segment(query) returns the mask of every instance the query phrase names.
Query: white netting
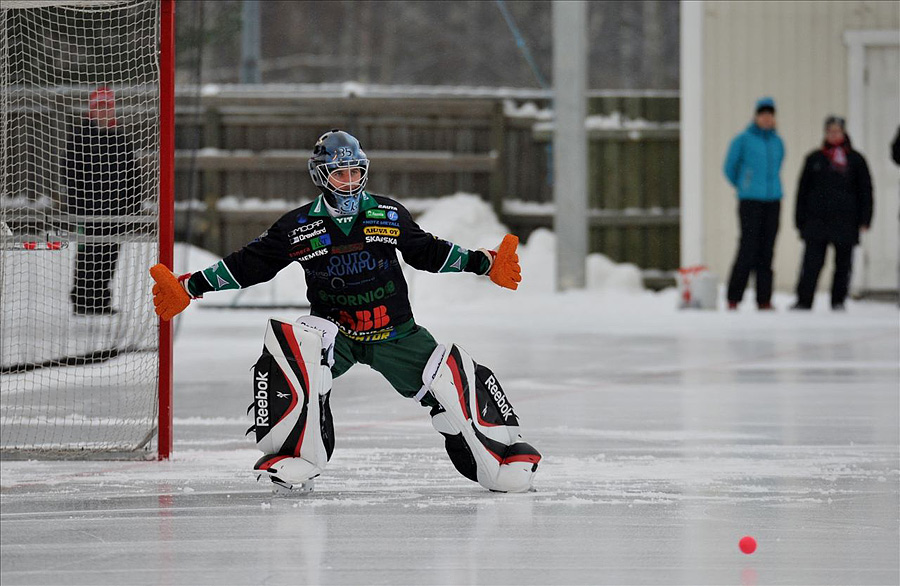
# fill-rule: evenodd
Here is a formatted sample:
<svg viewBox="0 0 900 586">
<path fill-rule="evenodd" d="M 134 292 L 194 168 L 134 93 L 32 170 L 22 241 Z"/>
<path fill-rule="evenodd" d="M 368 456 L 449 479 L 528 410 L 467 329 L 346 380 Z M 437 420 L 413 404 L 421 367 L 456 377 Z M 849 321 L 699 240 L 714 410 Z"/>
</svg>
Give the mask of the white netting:
<svg viewBox="0 0 900 586">
<path fill-rule="evenodd" d="M 5 455 L 15 451 L 57 451 L 61 453 L 124 452 L 145 449 L 157 423 L 158 323 L 152 307 L 148 269 L 158 258 L 158 164 L 159 0 L 135 0 L 120 2 L 3 2 L 0 11 L 0 89 L 3 93 L 0 120 L 0 403 L 0 447 Z"/>
</svg>

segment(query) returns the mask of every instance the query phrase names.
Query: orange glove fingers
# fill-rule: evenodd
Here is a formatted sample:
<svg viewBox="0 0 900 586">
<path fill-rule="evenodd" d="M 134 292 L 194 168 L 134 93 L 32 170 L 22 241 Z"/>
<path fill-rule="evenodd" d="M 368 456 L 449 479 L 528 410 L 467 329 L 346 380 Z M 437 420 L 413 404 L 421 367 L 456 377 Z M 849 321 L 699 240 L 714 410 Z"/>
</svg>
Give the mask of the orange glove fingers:
<svg viewBox="0 0 900 586">
<path fill-rule="evenodd" d="M 190 297 L 172 272 L 162 264 L 157 264 L 150 268 L 150 274 L 156 283 L 153 288 L 155 311 L 163 320 L 168 321 L 187 307 L 190 302 Z"/>
<path fill-rule="evenodd" d="M 497 285 L 514 290 L 518 288 L 518 283 L 521 282 L 521 270 L 516 252 L 518 243 L 518 239 L 515 235 L 507 234 L 504 238 L 499 247 L 490 272 L 490 279 Z"/>
</svg>

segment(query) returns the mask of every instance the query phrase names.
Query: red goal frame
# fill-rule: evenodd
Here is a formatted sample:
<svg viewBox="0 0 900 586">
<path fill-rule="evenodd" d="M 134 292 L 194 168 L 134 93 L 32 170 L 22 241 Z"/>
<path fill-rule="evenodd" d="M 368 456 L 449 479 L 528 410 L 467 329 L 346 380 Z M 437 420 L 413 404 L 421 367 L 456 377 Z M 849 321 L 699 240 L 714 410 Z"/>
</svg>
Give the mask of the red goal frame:
<svg viewBox="0 0 900 586">
<path fill-rule="evenodd" d="M 159 262 L 172 269 L 174 257 L 174 102 L 175 37 L 174 22 L 175 0 L 160 0 L 160 48 L 159 123 L 160 127 L 159 166 L 160 177 L 159 218 Z M 157 444 L 157 460 L 167 460 L 171 456 L 173 437 L 173 372 L 172 363 L 173 351 L 172 322 L 159 319 L 158 433 Z"/>
</svg>

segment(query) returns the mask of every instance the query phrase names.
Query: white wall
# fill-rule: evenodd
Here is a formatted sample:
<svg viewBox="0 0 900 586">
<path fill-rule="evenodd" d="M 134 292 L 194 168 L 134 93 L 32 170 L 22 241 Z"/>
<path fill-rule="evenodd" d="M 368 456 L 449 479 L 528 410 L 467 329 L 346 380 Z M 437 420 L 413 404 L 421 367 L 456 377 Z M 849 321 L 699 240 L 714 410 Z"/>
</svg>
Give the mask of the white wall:
<svg viewBox="0 0 900 586">
<path fill-rule="evenodd" d="M 682 60 L 682 97 L 698 94 L 698 88 L 687 89 L 683 83 L 700 77 L 702 101 L 702 120 L 699 128 L 683 128 L 683 132 L 695 134 L 702 147 L 682 154 L 682 175 L 697 169 L 696 155 L 702 158 L 700 202 L 684 208 L 684 214 L 702 214 L 702 228 L 697 235 L 683 233 L 683 239 L 695 237 L 699 242 L 682 242 L 682 248 L 702 250 L 702 259 L 691 259 L 708 265 L 723 279 L 727 279 L 737 246 L 738 230 L 735 193 L 720 171 L 729 142 L 752 118 L 754 103 L 759 96 L 770 95 L 776 99 L 779 131 L 785 142 L 787 153 L 781 176 L 785 194 L 782 204 L 781 226 L 775 250 L 776 288 L 785 292 L 794 290 L 802 247 L 793 223 L 794 198 L 799 171 L 806 154 L 821 143 L 823 119 L 830 113 L 848 115 L 848 57 L 843 32 L 850 30 L 900 30 L 900 2 L 863 1 L 859 2 L 703 2 L 699 26 L 686 18 L 682 23 L 697 30 L 682 32 L 682 39 L 694 33 L 702 36 L 702 62 L 691 64 Z M 683 2 L 683 13 L 698 9 Z M 830 284 L 830 276 L 820 279 L 820 286 Z"/>
</svg>

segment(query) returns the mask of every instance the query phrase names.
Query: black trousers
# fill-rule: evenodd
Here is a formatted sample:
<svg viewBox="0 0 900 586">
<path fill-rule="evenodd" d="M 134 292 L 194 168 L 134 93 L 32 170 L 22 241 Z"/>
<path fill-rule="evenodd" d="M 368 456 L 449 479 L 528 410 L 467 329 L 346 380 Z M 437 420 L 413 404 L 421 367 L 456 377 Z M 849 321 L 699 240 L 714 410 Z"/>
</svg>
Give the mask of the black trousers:
<svg viewBox="0 0 900 586">
<path fill-rule="evenodd" d="M 835 264 L 831 290 L 831 306 L 838 306 L 844 303 L 848 294 L 852 263 L 853 244 L 832 242 L 824 239 L 806 241 L 802 265 L 797 286 L 797 303 L 804 307 L 811 307 L 813 302 L 818 279 L 825 260 L 828 245 L 832 244 L 835 250 Z"/>
<path fill-rule="evenodd" d="M 114 273 L 119 253 L 119 243 L 86 243 L 79 246 L 76 256 L 74 280 L 74 285 L 70 295 L 75 314 L 87 314 L 106 313 L 111 310 L 112 295 L 110 286 Z"/>
<path fill-rule="evenodd" d="M 756 286 L 756 296 L 758 305 L 768 305 L 771 301 L 773 278 L 772 263 L 775 240 L 779 225 L 780 201 L 740 200 L 738 209 L 741 231 L 739 246 L 730 276 L 727 294 L 728 302 L 738 303 L 742 300 L 751 272 L 755 272 Z"/>
</svg>

